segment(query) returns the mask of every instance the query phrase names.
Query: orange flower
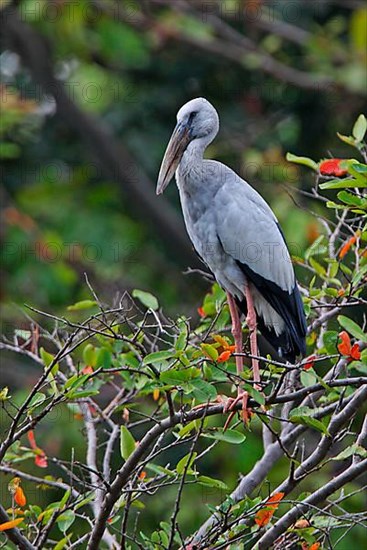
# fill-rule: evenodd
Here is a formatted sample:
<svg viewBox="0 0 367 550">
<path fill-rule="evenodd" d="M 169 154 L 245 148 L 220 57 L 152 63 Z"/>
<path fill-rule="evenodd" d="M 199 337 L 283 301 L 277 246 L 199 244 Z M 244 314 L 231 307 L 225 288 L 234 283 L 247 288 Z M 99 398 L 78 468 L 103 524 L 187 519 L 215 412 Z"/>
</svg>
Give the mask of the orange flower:
<svg viewBox="0 0 367 550">
<path fill-rule="evenodd" d="M 349 335 L 345 330 L 338 334 L 341 341 L 338 345 L 338 350 L 342 356 L 348 356 L 352 360 L 359 360 L 361 356 L 360 348 L 357 342 L 352 347 Z"/>
<path fill-rule="evenodd" d="M 153 391 L 153 399 L 154 401 L 158 401 L 160 393 L 159 389 L 157 388 L 156 387 Z"/>
<path fill-rule="evenodd" d="M 24 519 L 25 518 L 19 518 L 0 524 L 0 531 L 5 531 L 13 528 L 20 524 Z"/>
<path fill-rule="evenodd" d="M 35 439 L 34 433 L 33 430 L 30 430 L 28 433 L 28 440 L 32 449 L 37 449 L 37 445 Z"/>
<path fill-rule="evenodd" d="M 342 259 L 348 252 L 352 246 L 356 242 L 358 235 L 359 237 L 359 232 L 356 232 L 342 247 L 339 253 L 339 258 Z"/>
<path fill-rule="evenodd" d="M 48 466 L 47 457 L 45 453 L 42 449 L 37 446 L 33 430 L 28 431 L 28 440 L 32 449 L 36 452 L 35 461 L 35 463 L 38 467 L 45 468 Z"/>
<path fill-rule="evenodd" d="M 94 371 L 92 366 L 88 365 L 84 367 L 81 372 L 85 375 L 86 374 L 92 374 Z"/>
<path fill-rule="evenodd" d="M 144 480 L 145 479 L 147 475 L 146 471 L 142 471 L 139 475 L 140 476 L 138 476 L 140 480 Z"/>
<path fill-rule="evenodd" d="M 225 350 L 227 351 L 224 351 L 218 356 L 217 363 L 221 363 L 227 361 L 230 357 L 232 353 L 230 350 Z"/>
<path fill-rule="evenodd" d="M 320 174 L 328 176 L 334 176 L 338 177 L 346 175 L 348 173 L 347 169 L 341 167 L 341 163 L 344 159 L 333 158 L 335 159 L 327 159 L 321 162 L 320 163 L 319 168 Z"/>
<path fill-rule="evenodd" d="M 341 340 L 337 347 L 340 354 L 345 356 L 349 356 L 351 352 L 351 345 L 350 338 L 347 332 L 343 331 L 339 333 L 339 337 Z"/>
<path fill-rule="evenodd" d="M 204 307 L 198 307 L 197 310 L 198 313 L 201 318 L 207 317 L 206 316 L 206 314 L 203 308 Z"/>
<path fill-rule="evenodd" d="M 235 352 L 235 345 L 230 345 L 227 340 L 220 335 L 215 335 L 214 334 L 213 339 L 216 343 L 220 345 L 218 349 L 219 355 L 217 362 L 223 362 L 228 360 L 231 355 Z"/>
<path fill-rule="evenodd" d="M 308 520 L 304 519 L 298 519 L 294 525 L 294 527 L 297 529 L 303 529 L 311 526 Z"/>
<path fill-rule="evenodd" d="M 317 356 L 316 355 L 312 355 L 307 358 L 306 359 L 306 363 L 302 365 L 304 370 L 308 370 L 314 366 L 314 363 Z"/>
<path fill-rule="evenodd" d="M 280 492 L 275 494 L 268 499 L 265 504 L 265 508 L 259 510 L 256 514 L 255 518 L 255 522 L 259 527 L 263 527 L 267 525 L 270 521 L 274 513 L 278 507 L 280 502 L 284 496 L 284 492 Z"/>
<path fill-rule="evenodd" d="M 48 463 L 46 454 L 43 452 L 45 451 L 39 450 L 43 453 L 39 455 L 36 455 L 35 459 L 35 463 L 38 467 L 42 468 L 46 468 L 48 467 Z"/>
<path fill-rule="evenodd" d="M 360 348 L 359 347 L 358 343 L 356 343 L 351 347 L 350 357 L 355 360 L 360 360 L 361 356 Z"/>
<path fill-rule="evenodd" d="M 14 500 L 17 505 L 21 507 L 24 507 L 26 504 L 26 497 L 23 490 L 19 485 L 16 489 L 14 496 Z"/>
</svg>

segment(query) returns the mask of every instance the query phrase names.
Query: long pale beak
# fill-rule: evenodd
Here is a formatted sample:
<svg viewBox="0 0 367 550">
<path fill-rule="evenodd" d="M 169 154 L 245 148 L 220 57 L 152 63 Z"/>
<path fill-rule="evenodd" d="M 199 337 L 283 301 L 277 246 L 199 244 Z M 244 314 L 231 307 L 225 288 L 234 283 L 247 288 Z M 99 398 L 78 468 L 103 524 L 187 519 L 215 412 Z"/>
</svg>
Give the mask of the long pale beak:
<svg viewBox="0 0 367 550">
<path fill-rule="evenodd" d="M 189 126 L 178 123 L 173 132 L 167 147 L 160 169 L 156 190 L 157 195 L 163 193 L 165 189 L 170 182 L 182 158 L 182 156 L 191 139 Z"/>
</svg>

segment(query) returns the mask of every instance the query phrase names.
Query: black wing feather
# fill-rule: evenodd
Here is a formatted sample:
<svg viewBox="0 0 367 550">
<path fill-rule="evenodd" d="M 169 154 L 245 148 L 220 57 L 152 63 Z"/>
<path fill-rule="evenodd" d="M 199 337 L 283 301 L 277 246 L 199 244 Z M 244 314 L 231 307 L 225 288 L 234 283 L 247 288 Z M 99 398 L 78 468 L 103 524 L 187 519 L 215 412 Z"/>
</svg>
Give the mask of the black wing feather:
<svg viewBox="0 0 367 550">
<path fill-rule="evenodd" d="M 305 338 L 307 329 L 303 305 L 297 283 L 290 294 L 282 289 L 273 282 L 268 280 L 256 273 L 248 266 L 238 261 L 235 261 L 247 278 L 254 285 L 264 298 L 283 319 L 285 323 L 285 330 L 281 335 L 277 336 L 274 330 L 264 324 L 260 317 L 258 323 L 260 331 L 269 341 L 275 349 L 281 349 L 284 357 L 293 362 L 298 354 L 304 355 L 306 351 Z M 239 303 L 240 310 L 244 311 L 246 304 Z"/>
</svg>

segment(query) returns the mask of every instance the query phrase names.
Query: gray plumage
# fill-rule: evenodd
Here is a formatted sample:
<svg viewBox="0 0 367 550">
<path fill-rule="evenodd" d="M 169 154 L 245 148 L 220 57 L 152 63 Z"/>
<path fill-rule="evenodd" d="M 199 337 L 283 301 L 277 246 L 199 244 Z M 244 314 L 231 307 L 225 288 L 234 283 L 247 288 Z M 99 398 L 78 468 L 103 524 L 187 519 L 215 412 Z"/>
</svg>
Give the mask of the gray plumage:
<svg viewBox="0 0 367 550">
<path fill-rule="evenodd" d="M 306 326 L 302 303 L 288 249 L 274 213 L 262 197 L 246 182 L 228 167 L 219 162 L 203 159 L 205 149 L 219 131 L 219 120 L 215 108 L 204 98 L 197 98 L 184 105 L 177 114 L 177 125 L 167 149 L 158 180 L 157 193 L 162 192 L 173 175 L 172 171 L 177 168 L 176 176 L 186 228 L 196 251 L 212 272 L 220 285 L 234 296 L 240 309 L 246 313 L 245 284 L 249 285 L 259 322 L 259 329 L 281 355 L 293 361 L 297 355 L 305 353 L 305 342 Z"/>
</svg>

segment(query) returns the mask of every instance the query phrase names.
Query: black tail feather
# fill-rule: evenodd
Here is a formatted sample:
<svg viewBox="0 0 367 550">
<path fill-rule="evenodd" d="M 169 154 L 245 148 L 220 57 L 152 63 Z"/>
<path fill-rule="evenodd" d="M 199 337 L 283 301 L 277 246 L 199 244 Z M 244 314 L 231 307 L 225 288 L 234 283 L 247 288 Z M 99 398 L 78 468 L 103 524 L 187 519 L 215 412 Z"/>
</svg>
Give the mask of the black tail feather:
<svg viewBox="0 0 367 550">
<path fill-rule="evenodd" d="M 285 324 L 284 329 L 280 335 L 276 334 L 274 329 L 265 324 L 261 317 L 258 318 L 258 328 L 263 335 L 278 352 L 283 357 L 291 362 L 295 362 L 297 356 L 306 354 L 306 349 L 305 338 L 307 329 L 302 300 L 296 284 L 291 294 L 283 290 L 279 286 L 257 274 L 247 266 L 237 261 L 237 263 L 248 279 L 254 285 L 264 298 L 282 318 Z M 237 301 L 239 309 L 244 313 L 247 314 L 246 301 Z"/>
</svg>

